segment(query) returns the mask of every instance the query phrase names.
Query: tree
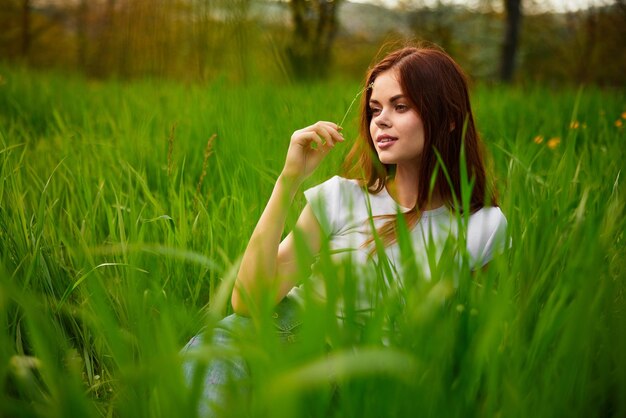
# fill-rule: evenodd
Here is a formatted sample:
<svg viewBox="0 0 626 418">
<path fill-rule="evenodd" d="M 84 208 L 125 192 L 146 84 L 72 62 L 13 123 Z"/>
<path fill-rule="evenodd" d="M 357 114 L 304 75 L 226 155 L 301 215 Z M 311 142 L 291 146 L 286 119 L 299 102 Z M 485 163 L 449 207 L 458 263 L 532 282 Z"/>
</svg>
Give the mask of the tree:
<svg viewBox="0 0 626 418">
<path fill-rule="evenodd" d="M 337 15 L 338 8 L 343 0 L 290 0 L 289 4 L 292 16 L 293 34 L 290 44 L 287 48 L 287 55 L 293 74 L 297 78 L 307 79 L 324 77 L 327 73 L 331 63 L 331 48 L 338 28 Z"/>
<path fill-rule="evenodd" d="M 31 8 L 32 6 L 30 0 L 23 0 L 22 3 L 21 30 L 21 53 L 22 57 L 26 58 L 28 56 L 31 44 L 32 35 L 31 30 Z"/>
<path fill-rule="evenodd" d="M 76 12 L 77 49 L 77 64 L 81 70 L 85 71 L 87 67 L 87 33 L 89 9 L 87 0 L 80 0 Z"/>
<path fill-rule="evenodd" d="M 500 65 L 500 79 L 505 82 L 512 82 L 515 67 L 515 62 L 519 41 L 519 35 L 522 16 L 521 0 L 504 0 L 506 19 L 505 32 Z"/>
</svg>

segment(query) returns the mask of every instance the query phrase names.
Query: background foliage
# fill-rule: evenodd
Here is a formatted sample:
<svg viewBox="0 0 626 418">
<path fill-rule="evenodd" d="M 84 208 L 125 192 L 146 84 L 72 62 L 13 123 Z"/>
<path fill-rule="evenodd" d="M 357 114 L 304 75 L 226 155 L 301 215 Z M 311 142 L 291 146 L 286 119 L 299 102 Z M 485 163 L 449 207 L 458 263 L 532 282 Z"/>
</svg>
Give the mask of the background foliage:
<svg viewBox="0 0 626 418">
<path fill-rule="evenodd" d="M 254 1 L 250 0 L 4 0 L 0 11 L 0 58 L 41 68 L 72 69 L 97 78 L 114 76 L 120 78 L 153 77 L 194 81 L 208 81 L 225 74 L 235 80 L 247 82 L 253 78 L 275 82 L 288 79 L 327 77 L 336 74 L 359 77 L 384 42 L 405 42 L 408 38 L 436 43 L 453 55 L 470 74 L 479 79 L 499 80 L 503 46 L 507 44 L 508 22 L 502 1 L 482 0 L 478 8 L 470 9 L 445 2 L 401 1 L 397 9 L 333 0 Z M 516 79 L 554 83 L 594 83 L 623 86 L 625 82 L 626 52 L 623 41 L 626 37 L 626 3 L 622 0 L 575 12 L 559 13 L 542 8 L 542 2 L 507 0 L 506 3 L 521 3 L 519 40 L 508 40 L 516 45 L 513 57 Z"/>
</svg>

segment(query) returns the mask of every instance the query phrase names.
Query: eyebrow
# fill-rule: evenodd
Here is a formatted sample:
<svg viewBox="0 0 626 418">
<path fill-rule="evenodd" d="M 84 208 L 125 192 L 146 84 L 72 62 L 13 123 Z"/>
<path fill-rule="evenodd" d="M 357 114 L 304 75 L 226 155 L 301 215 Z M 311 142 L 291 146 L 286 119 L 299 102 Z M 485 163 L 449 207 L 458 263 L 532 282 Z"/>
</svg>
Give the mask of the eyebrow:
<svg viewBox="0 0 626 418">
<path fill-rule="evenodd" d="M 390 98 L 389 102 L 393 103 L 396 101 L 405 97 L 403 94 L 399 94 Z M 380 102 L 374 99 L 370 99 L 369 103 L 380 103 Z"/>
</svg>

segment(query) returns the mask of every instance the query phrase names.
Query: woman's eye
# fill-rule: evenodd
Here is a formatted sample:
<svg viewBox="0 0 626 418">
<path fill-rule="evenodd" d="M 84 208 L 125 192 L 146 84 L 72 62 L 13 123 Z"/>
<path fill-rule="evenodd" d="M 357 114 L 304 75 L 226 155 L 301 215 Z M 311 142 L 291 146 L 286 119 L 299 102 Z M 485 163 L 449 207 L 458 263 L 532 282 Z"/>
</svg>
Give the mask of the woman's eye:
<svg viewBox="0 0 626 418">
<path fill-rule="evenodd" d="M 381 110 L 378 108 L 372 108 L 370 109 L 372 114 L 374 115 L 378 115 L 379 114 Z"/>
<path fill-rule="evenodd" d="M 408 110 L 408 106 L 404 104 L 399 104 L 397 105 L 396 106 L 396 110 L 402 112 Z"/>
</svg>

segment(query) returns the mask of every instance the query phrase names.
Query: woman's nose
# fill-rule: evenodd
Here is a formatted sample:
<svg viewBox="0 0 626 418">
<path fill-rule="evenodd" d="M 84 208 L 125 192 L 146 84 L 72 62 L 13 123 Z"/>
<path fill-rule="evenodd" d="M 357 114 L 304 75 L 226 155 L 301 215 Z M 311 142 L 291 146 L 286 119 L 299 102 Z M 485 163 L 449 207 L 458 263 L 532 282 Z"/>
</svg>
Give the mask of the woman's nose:
<svg viewBox="0 0 626 418">
<path fill-rule="evenodd" d="M 381 111 L 377 116 L 375 116 L 374 122 L 379 128 L 390 127 L 390 121 L 385 111 Z"/>
</svg>

